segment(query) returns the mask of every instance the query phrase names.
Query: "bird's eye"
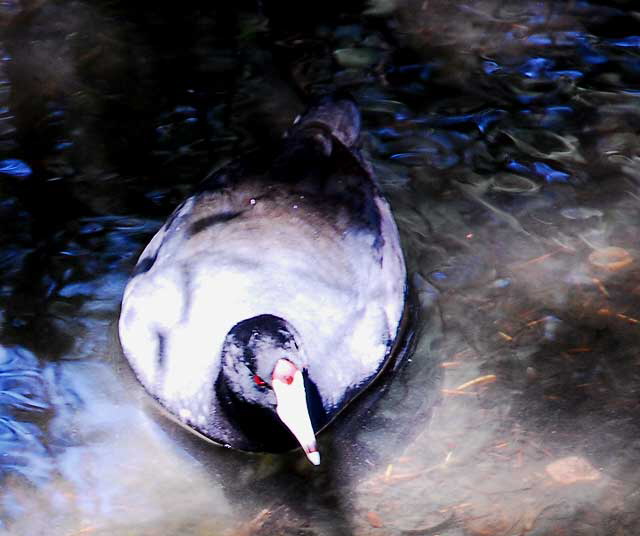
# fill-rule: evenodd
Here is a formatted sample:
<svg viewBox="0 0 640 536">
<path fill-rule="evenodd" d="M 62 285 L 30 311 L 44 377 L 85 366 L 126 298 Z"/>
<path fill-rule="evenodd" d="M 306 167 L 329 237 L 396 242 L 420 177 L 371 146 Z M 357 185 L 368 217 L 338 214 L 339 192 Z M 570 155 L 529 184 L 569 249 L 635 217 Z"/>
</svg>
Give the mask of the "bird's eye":
<svg viewBox="0 0 640 536">
<path fill-rule="evenodd" d="M 266 381 L 265 383 L 264 380 L 257 375 L 254 375 L 253 378 L 255 384 L 262 387 L 266 385 Z"/>
</svg>

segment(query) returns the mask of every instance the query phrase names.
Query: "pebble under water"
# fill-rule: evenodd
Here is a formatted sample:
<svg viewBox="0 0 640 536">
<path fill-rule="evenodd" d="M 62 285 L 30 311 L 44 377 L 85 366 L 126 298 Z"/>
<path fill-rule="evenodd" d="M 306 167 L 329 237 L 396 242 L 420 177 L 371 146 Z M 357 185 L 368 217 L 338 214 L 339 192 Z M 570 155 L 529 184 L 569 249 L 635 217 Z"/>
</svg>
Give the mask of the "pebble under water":
<svg viewBox="0 0 640 536">
<path fill-rule="evenodd" d="M 217 3 L 192 0 L 165 7 L 152 2 L 12 0 L 0 4 L 0 457 L 0 535 L 384 535 L 497 536 L 634 535 L 640 530 L 640 245 L 640 12 L 632 1 L 459 1 L 373 0 L 349 3 L 276 1 Z M 174 207 L 212 170 L 256 146 L 270 147 L 312 97 L 343 88 L 351 91 L 363 112 L 364 148 L 390 201 L 402 234 L 415 302 L 411 353 L 318 438 L 323 464 L 314 469 L 300 453 L 258 455 L 241 453 L 208 445 L 162 417 L 135 381 L 120 353 L 115 326 L 124 285 L 141 250 Z"/>
</svg>

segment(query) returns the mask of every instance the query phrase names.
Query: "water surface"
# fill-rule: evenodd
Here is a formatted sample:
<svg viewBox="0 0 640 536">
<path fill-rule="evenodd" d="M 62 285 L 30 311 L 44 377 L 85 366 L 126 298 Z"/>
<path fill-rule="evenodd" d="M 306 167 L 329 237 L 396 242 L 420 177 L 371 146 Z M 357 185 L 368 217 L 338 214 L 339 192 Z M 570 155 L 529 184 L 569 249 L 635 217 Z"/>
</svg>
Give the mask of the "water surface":
<svg viewBox="0 0 640 536">
<path fill-rule="evenodd" d="M 640 422 L 639 418 L 640 278 L 638 236 L 640 221 L 640 13 L 632 2 L 372 1 L 340 7 L 280 2 L 215 6 L 196 0 L 165 8 L 152 3 L 4 2 L 0 80 L 0 532 L 13 535 L 335 534 L 542 535 L 634 535 L 640 526 Z M 416 301 L 413 353 L 319 438 L 324 463 L 316 470 L 300 454 L 248 455 L 210 446 L 163 418 L 135 382 L 120 353 L 115 328 L 121 294 L 137 255 L 174 207 L 206 174 L 252 147 L 272 145 L 312 96 L 347 88 L 363 110 L 364 147 L 389 198 L 401 230 Z"/>
</svg>

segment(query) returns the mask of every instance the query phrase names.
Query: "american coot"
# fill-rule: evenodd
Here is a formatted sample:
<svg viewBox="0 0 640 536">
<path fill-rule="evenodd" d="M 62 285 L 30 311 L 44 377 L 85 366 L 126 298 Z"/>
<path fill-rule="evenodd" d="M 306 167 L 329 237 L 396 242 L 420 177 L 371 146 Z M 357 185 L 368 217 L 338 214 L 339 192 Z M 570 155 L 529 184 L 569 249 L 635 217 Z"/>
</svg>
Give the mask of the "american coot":
<svg viewBox="0 0 640 536">
<path fill-rule="evenodd" d="M 279 451 L 294 447 L 296 439 L 312 463 L 320 464 L 315 435 L 376 378 L 393 355 L 394 343 L 399 334 L 406 298 L 406 272 L 397 229 L 388 204 L 373 181 L 370 167 L 357 150 L 360 115 L 352 100 L 326 98 L 301 117 L 290 129 L 275 156 L 250 155 L 220 169 L 174 211 L 142 253 L 124 293 L 119 328 L 123 351 L 142 386 L 179 422 L 219 444 L 247 451 Z"/>
</svg>

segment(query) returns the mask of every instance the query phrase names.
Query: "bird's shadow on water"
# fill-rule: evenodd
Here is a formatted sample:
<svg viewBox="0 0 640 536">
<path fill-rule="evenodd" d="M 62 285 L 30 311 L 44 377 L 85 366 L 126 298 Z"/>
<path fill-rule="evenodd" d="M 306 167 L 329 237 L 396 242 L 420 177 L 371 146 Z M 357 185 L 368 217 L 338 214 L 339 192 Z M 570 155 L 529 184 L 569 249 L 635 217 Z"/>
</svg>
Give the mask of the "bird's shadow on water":
<svg viewBox="0 0 640 536">
<path fill-rule="evenodd" d="M 427 428 L 432 411 L 439 397 L 441 377 L 437 347 L 441 338 L 442 328 L 434 289 L 418 278 L 413 285 L 409 327 L 395 360 L 381 376 L 319 435 L 319 446 L 323 461 L 319 467 L 312 466 L 300 450 L 279 454 L 252 454 L 219 447 L 200 438 L 168 418 L 151 403 L 147 412 L 160 426 L 170 439 L 182 448 L 186 454 L 205 469 L 211 479 L 222 489 L 235 510 L 240 522 L 247 522 L 264 512 L 259 523 L 252 526 L 251 534 L 283 533 L 340 535 L 353 533 L 353 493 L 358 484 L 400 456 L 413 439 Z M 119 369 L 134 377 L 125 363 Z"/>
</svg>

